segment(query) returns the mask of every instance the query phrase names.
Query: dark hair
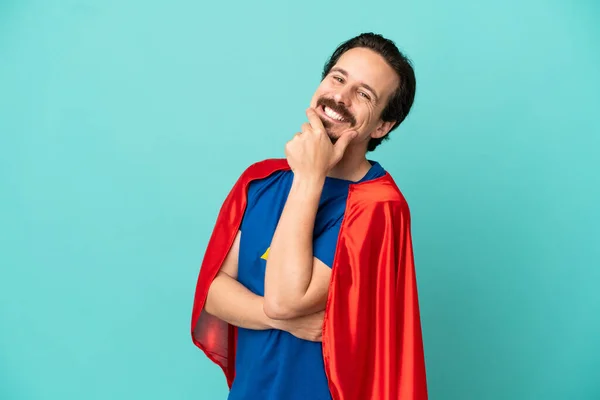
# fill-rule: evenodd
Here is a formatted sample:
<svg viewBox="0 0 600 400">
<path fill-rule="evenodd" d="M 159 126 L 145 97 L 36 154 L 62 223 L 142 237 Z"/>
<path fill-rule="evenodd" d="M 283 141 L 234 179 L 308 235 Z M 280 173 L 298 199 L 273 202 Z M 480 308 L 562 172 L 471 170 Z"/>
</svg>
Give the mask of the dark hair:
<svg viewBox="0 0 600 400">
<path fill-rule="evenodd" d="M 334 52 L 325 65 L 323 70 L 322 79 L 324 79 L 332 68 L 338 61 L 342 54 L 353 48 L 361 47 L 370 49 L 382 56 L 398 75 L 400 83 L 397 89 L 391 96 L 385 108 L 382 112 L 381 117 L 382 121 L 396 121 L 390 131 L 394 130 L 405 119 L 409 112 L 414 100 L 416 88 L 416 81 L 414 72 L 411 61 L 403 54 L 399 50 L 396 46 L 393 41 L 385 38 L 381 35 L 372 33 L 364 33 L 341 44 Z M 373 151 L 384 139 L 388 139 L 389 132 L 383 138 L 373 138 L 369 141 L 367 151 Z"/>
</svg>

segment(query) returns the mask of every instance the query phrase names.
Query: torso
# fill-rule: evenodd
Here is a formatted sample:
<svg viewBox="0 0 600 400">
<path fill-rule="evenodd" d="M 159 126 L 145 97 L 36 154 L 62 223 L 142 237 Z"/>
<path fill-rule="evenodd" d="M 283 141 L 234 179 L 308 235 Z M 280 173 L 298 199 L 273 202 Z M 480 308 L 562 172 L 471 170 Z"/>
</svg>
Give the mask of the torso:
<svg viewBox="0 0 600 400">
<path fill-rule="evenodd" d="M 283 399 L 290 400 L 320 400 L 331 399 L 324 367 L 321 344 L 300 339 L 286 332 L 277 330 L 251 330 L 238 328 L 236 356 L 236 376 L 229 396 L 230 400 L 246 399 L 275 400 Z M 268 177 L 251 183 L 248 190 L 248 201 L 241 228 L 240 250 L 238 264 L 238 281 L 254 293 L 263 297 L 267 251 L 284 207 L 293 179 L 293 173 L 287 170 L 273 173 Z M 315 222 L 313 246 L 314 256 L 332 268 L 339 229 L 343 219 L 349 187 L 353 182 L 332 178 L 326 178 Z M 375 163 L 361 182 L 382 176 L 386 173 L 379 164 Z"/>
</svg>

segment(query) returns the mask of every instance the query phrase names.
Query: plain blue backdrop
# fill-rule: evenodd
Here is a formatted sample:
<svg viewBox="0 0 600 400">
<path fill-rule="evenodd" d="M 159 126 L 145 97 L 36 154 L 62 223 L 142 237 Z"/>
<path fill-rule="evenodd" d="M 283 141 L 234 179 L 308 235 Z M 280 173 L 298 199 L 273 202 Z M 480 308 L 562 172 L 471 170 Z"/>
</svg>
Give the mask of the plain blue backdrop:
<svg viewBox="0 0 600 400">
<path fill-rule="evenodd" d="M 339 43 L 366 30 L 391 37 L 414 61 L 418 84 L 415 108 L 405 123 L 371 156 L 393 174 L 411 205 L 417 269 L 430 394 L 434 400 L 600 399 L 600 241 L 599 216 L 600 7 L 595 1 L 483 0 L 249 2 L 43 0 L 2 0 L 0 8 L 0 399 L 225 399 L 227 392 L 223 373 L 192 345 L 188 330 L 197 272 L 220 204 L 242 170 L 255 160 L 283 156 L 284 145 L 305 120 L 304 112 L 317 85 L 324 62 Z"/>
</svg>

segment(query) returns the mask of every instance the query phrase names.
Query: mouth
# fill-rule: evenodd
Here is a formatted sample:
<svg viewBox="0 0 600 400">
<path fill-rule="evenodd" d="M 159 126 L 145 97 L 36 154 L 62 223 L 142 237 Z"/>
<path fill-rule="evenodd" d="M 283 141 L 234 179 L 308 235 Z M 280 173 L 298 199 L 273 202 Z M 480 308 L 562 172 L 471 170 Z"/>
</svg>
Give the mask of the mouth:
<svg viewBox="0 0 600 400">
<path fill-rule="evenodd" d="M 348 121 L 347 119 L 343 117 L 343 116 L 332 109 L 324 105 L 323 105 L 319 107 L 321 114 L 322 114 L 330 121 L 334 123 L 340 124 L 341 123 L 347 123 Z"/>
</svg>

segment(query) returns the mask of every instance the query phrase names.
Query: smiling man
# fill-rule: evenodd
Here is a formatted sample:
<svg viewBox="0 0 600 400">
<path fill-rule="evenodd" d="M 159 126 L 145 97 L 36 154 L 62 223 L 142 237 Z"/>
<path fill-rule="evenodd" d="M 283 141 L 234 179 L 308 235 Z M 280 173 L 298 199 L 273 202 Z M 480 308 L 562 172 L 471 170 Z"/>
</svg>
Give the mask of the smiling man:
<svg viewBox="0 0 600 400">
<path fill-rule="evenodd" d="M 307 111 L 307 121 L 285 147 L 286 158 L 265 160 L 249 167 L 242 175 L 223 204 L 200 270 L 192 315 L 192 336 L 194 343 L 224 370 L 230 389 L 229 399 L 293 400 L 320 399 L 360 400 L 427 399 L 427 389 L 408 205 L 392 178 L 379 163 L 366 157 L 406 118 L 413 103 L 416 85 L 412 65 L 390 40 L 376 34 L 366 33 L 351 39 L 339 46 L 326 64 L 321 81 Z"/>
</svg>

